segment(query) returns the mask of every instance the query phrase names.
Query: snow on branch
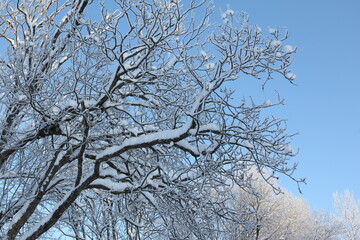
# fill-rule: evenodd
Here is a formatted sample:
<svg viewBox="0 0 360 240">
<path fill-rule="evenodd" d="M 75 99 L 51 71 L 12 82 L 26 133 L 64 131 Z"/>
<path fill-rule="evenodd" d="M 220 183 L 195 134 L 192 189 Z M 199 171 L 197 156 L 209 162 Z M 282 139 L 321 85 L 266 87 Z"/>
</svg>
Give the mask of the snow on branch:
<svg viewBox="0 0 360 240">
<path fill-rule="evenodd" d="M 289 160 L 297 153 L 291 145 L 292 134 L 287 134 L 285 120 L 266 115 L 275 106 L 282 104 L 282 100 L 275 102 L 265 99 L 260 103 L 237 102 L 238 90 L 229 90 L 230 83 L 246 75 L 262 80 L 263 85 L 277 76 L 293 83 L 297 77 L 290 69 L 296 47 L 287 43 L 288 33 L 272 27 L 266 34 L 259 26 L 251 25 L 248 14 L 234 12 L 229 5 L 222 14 L 222 23 L 211 24 L 213 9 L 211 1 L 149 0 L 133 0 L 109 1 L 99 4 L 95 1 L 75 0 L 26 1 L 18 0 L 0 3 L 0 37 L 7 48 L 0 57 L 0 188 L 0 239 L 33 239 L 51 236 L 51 231 L 80 239 L 141 239 L 213 239 L 221 226 L 229 221 L 239 223 L 239 212 L 229 207 L 231 183 L 244 188 L 249 187 L 247 177 L 253 170 L 271 173 L 263 179 L 271 184 L 270 179 L 282 174 L 300 182 L 291 175 L 296 168 Z"/>
</svg>

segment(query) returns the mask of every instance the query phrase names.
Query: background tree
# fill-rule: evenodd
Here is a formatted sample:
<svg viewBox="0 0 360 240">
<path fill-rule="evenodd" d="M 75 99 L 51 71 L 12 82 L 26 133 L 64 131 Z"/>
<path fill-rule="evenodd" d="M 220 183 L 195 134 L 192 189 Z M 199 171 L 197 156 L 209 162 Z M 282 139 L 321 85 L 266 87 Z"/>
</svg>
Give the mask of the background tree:
<svg viewBox="0 0 360 240">
<path fill-rule="evenodd" d="M 360 204 L 355 198 L 353 193 L 348 190 L 343 191 L 345 192 L 339 193 L 334 193 L 333 198 L 333 204 L 337 214 L 339 220 L 342 225 L 342 230 L 341 234 L 343 239 L 347 239 L 352 240 L 360 239 L 360 210 L 359 206 Z"/>
<path fill-rule="evenodd" d="M 52 229 L 57 229 L 66 235 L 81 239 L 114 239 L 123 237 L 125 232 L 128 238 L 206 239 L 216 235 L 220 219 L 239 221 L 237 212 L 228 207 L 226 193 L 232 182 L 244 188 L 250 168 L 270 171 L 267 181 L 277 174 L 291 175 L 295 167 L 288 167 L 288 159 L 295 154 L 290 145 L 285 123 L 282 119 L 261 116 L 262 109 L 283 103 L 281 99 L 276 103 L 231 103 L 233 92 L 224 86 L 244 74 L 268 81 L 276 74 L 292 81 L 296 76 L 288 70 L 295 48 L 283 44 L 288 36 L 276 29 L 264 35 L 259 27 L 249 25 L 248 16 L 228 9 L 222 15 L 223 24 L 209 25 L 212 6 L 207 1 L 149 0 L 124 0 L 111 2 L 110 10 L 103 4 L 97 16 L 91 9 L 93 2 L 87 0 L 1 1 L 0 10 L 0 31 L 1 43 L 9 47 L 3 52 L 0 62 L 0 187 L 0 238 L 5 239 L 35 239 Z"/>
<path fill-rule="evenodd" d="M 273 186 L 280 187 L 274 179 L 273 179 L 270 185 L 264 181 L 258 173 L 254 172 L 254 176 L 251 182 L 251 186 L 248 190 L 237 188 L 235 192 L 234 204 L 240 213 L 242 213 L 241 224 L 235 223 L 229 223 L 230 225 L 225 232 L 226 239 L 236 240 L 237 239 L 251 240 L 266 239 L 271 240 L 286 239 L 299 240 L 303 239 L 324 240 L 338 239 L 340 225 L 333 216 L 325 212 L 315 212 L 310 209 L 306 201 L 286 191 L 277 194 L 274 190 Z"/>
<path fill-rule="evenodd" d="M 341 228 L 341 224 L 336 217 L 328 212 L 324 211 L 314 211 L 313 214 L 315 222 L 311 222 L 311 228 L 314 233 L 314 237 L 309 239 L 311 239 L 317 240 L 316 239 L 322 240 L 330 239 L 328 240 L 335 239 L 342 239 L 340 238 Z"/>
</svg>

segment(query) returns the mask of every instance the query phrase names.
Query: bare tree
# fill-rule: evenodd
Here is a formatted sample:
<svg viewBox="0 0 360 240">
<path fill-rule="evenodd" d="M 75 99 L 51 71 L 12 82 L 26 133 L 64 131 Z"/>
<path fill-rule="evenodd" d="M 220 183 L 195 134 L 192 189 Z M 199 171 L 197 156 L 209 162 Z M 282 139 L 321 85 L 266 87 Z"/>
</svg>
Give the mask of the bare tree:
<svg viewBox="0 0 360 240">
<path fill-rule="evenodd" d="M 283 44 L 289 35 L 273 28 L 269 34 L 263 34 L 259 27 L 250 25 L 247 14 L 236 14 L 231 8 L 222 14 L 223 23 L 213 26 L 209 22 L 212 7 L 207 1 L 151 0 L 113 0 L 109 9 L 103 4 L 97 16 L 91 0 L 1 1 L 0 8 L 0 42 L 8 47 L 0 59 L 0 185 L 2 189 L 0 197 L 0 238 L 5 239 L 36 239 L 53 228 L 76 239 L 157 238 L 177 239 L 206 238 L 216 233 L 218 219 L 236 219 L 236 213 L 227 207 L 225 194 L 230 181 L 244 187 L 248 169 L 256 167 L 260 172 L 265 168 L 272 173 L 267 179 L 281 173 L 290 177 L 296 166 L 288 166 L 288 159 L 295 154 L 290 145 L 284 120 L 260 115 L 262 109 L 283 103 L 275 102 L 231 104 L 232 92 L 227 85 L 244 74 L 269 81 L 274 74 L 281 75 L 291 82 L 296 76 L 288 70 L 295 48 Z"/>
<path fill-rule="evenodd" d="M 342 238 L 350 240 L 355 240 L 360 239 L 360 202 L 356 201 L 353 193 L 346 189 L 343 193 L 334 193 L 333 198 L 333 204 L 337 214 L 339 220 L 342 225 Z"/>
</svg>

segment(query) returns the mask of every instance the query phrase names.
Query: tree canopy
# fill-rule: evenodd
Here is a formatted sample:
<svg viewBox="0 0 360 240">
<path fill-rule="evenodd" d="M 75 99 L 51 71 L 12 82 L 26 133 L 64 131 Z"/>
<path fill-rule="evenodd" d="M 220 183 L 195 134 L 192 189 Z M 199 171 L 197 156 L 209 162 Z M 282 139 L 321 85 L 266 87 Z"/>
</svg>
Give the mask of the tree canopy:
<svg viewBox="0 0 360 240">
<path fill-rule="evenodd" d="M 7 50 L 2 52 L 0 60 L 0 205 L 0 237 L 8 239 L 36 239 L 54 230 L 74 239 L 193 239 L 214 239 L 222 234 L 221 221 L 241 222 L 241 215 L 229 202 L 231 188 L 236 185 L 243 189 L 251 188 L 249 182 L 254 168 L 268 183 L 279 174 L 291 177 L 296 165 L 289 164 L 289 159 L 296 154 L 290 144 L 291 134 L 287 133 L 285 120 L 263 115 L 261 110 L 282 104 L 282 99 L 274 103 L 267 101 L 260 103 L 242 101 L 238 103 L 231 101 L 234 93 L 227 84 L 247 75 L 263 80 L 259 85 L 264 84 L 275 76 L 284 78 L 291 82 L 296 78 L 289 68 L 295 48 L 284 43 L 288 37 L 287 31 L 272 29 L 266 34 L 257 26 L 252 26 L 246 14 L 236 12 L 229 8 L 222 14 L 220 23 L 211 23 L 212 7 L 208 1 L 150 0 L 114 0 L 109 6 L 86 0 L 19 0 L 0 2 L 0 39 Z"/>
</svg>

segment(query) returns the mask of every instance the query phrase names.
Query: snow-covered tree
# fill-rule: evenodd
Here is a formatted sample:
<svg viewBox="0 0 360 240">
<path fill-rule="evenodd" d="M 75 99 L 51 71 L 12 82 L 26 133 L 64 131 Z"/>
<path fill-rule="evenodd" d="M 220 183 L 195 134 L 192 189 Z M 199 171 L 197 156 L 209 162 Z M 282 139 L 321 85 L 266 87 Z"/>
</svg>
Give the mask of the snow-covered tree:
<svg viewBox="0 0 360 240">
<path fill-rule="evenodd" d="M 224 235 L 227 240 L 260 240 L 264 239 L 271 240 L 285 239 L 298 240 L 308 239 L 311 240 L 332 240 L 339 239 L 338 237 L 340 226 L 333 216 L 325 212 L 316 212 L 312 211 L 305 200 L 294 195 L 284 190 L 280 193 L 274 192 L 273 186 L 278 186 L 278 184 L 273 178 L 271 186 L 263 180 L 258 173 L 254 172 L 255 177 L 251 181 L 252 188 L 244 189 L 235 188 L 235 198 L 233 198 L 233 203 L 238 212 L 242 213 L 240 223 L 229 223 L 225 226 L 227 230 Z"/>
<path fill-rule="evenodd" d="M 342 226 L 342 230 L 341 234 L 343 239 L 350 240 L 355 240 L 360 239 L 360 201 L 356 200 L 353 193 L 348 190 L 343 191 L 345 192 L 340 193 L 336 192 L 333 196 L 333 204 L 335 209 L 337 213 L 337 216 Z"/>
<path fill-rule="evenodd" d="M 209 22 L 213 6 L 205 0 L 115 0 L 99 7 L 95 1 L 83 0 L 13 0 L 0 2 L 0 41 L 2 45 L 0 70 L 0 239 L 35 239 L 52 230 L 77 239 L 165 238 L 172 239 L 210 238 L 217 233 L 219 222 L 223 219 L 238 221 L 238 212 L 228 207 L 226 194 L 233 183 L 246 188 L 249 169 L 266 170 L 271 173 L 268 180 L 278 174 L 291 176 L 295 166 L 288 166 L 288 159 L 295 154 L 290 144 L 284 120 L 260 115 L 262 110 L 282 103 L 281 99 L 277 103 L 232 102 L 232 91 L 227 83 L 235 81 L 243 75 L 249 75 L 267 82 L 275 75 L 293 81 L 295 76 L 289 69 L 295 48 L 283 43 L 288 37 L 287 33 L 274 29 L 265 35 L 258 26 L 250 26 L 247 14 L 238 14 L 229 8 L 222 15 L 222 23 L 217 25 Z"/>
<path fill-rule="evenodd" d="M 341 230 L 341 222 L 339 222 L 337 218 L 332 214 L 328 212 L 324 211 L 314 211 L 312 215 L 314 220 L 310 222 L 311 226 L 311 232 L 313 237 L 308 239 L 321 240 L 333 240 L 342 239 L 340 238 Z"/>
</svg>

